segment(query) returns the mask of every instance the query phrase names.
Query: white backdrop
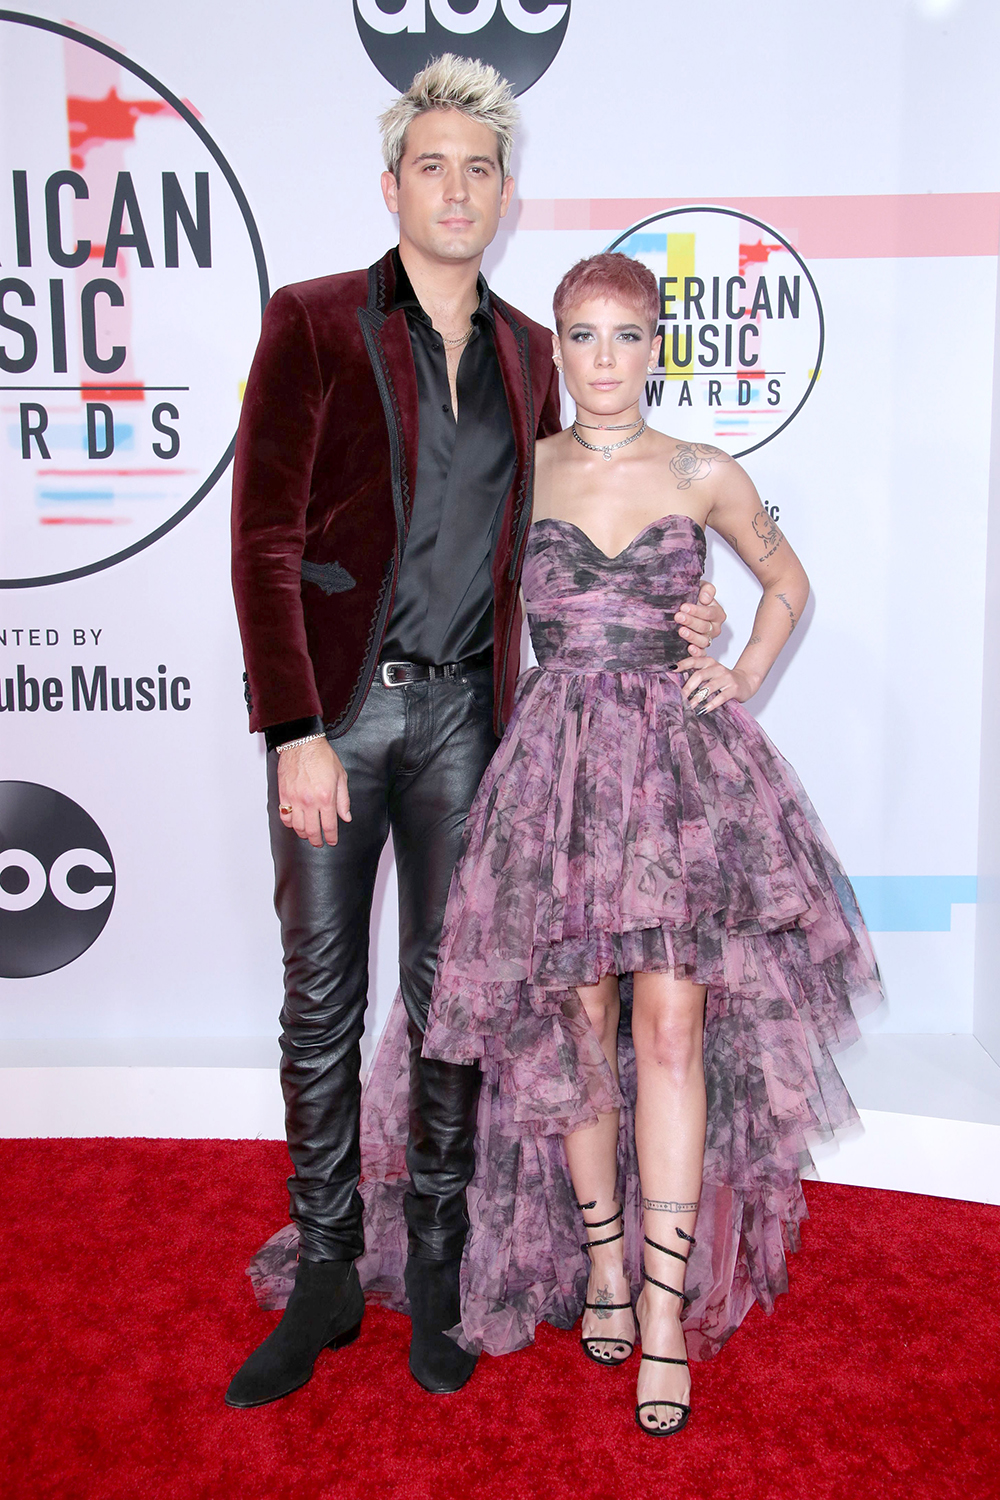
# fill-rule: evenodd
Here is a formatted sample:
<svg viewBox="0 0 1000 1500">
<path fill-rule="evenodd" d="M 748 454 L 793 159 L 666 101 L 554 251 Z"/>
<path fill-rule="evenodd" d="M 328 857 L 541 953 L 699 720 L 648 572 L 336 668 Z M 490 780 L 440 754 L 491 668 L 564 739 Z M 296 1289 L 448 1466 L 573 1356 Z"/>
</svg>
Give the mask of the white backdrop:
<svg viewBox="0 0 1000 1500">
<path fill-rule="evenodd" d="M 793 644 L 753 708 L 802 777 L 870 911 L 890 1003 L 865 1023 L 874 1032 L 972 1033 L 983 632 L 1000 191 L 1000 98 L 995 85 L 1000 13 L 988 0 L 761 0 L 751 9 L 733 0 L 573 0 L 564 41 L 548 71 L 523 95 L 515 206 L 485 265 L 495 289 L 532 316 L 549 323 L 551 290 L 569 264 L 669 206 L 711 203 L 739 207 L 795 245 L 814 277 L 826 321 L 822 373 L 799 415 L 745 464 L 811 573 L 815 599 Z M 121 563 L 70 581 L 0 591 L 0 683 L 24 672 L 70 682 L 74 665 L 116 676 L 184 676 L 191 706 L 162 712 L 17 711 L 0 717 L 2 778 L 39 783 L 71 797 L 95 819 L 114 853 L 117 891 L 105 930 L 83 954 L 57 971 L 1 981 L 0 1035 L 21 1039 L 272 1037 L 281 991 L 277 925 L 271 908 L 262 747 L 246 730 L 239 646 L 228 580 L 228 469 L 198 506 L 158 540 Z M 381 204 L 376 116 L 394 92 L 367 56 L 348 0 L 229 4 L 184 0 L 159 8 L 117 0 L 71 0 L 71 21 L 122 52 L 190 106 L 236 174 L 259 230 L 271 286 L 372 262 L 394 239 L 394 225 Z M 140 344 L 162 386 L 187 386 L 180 465 L 190 492 L 227 449 L 260 319 L 252 242 L 217 161 L 177 117 L 135 117 L 112 165 L 132 172 L 143 204 L 156 201 L 161 166 L 176 171 L 193 213 L 195 171 L 210 172 L 214 265 L 199 269 L 182 225 L 179 268 L 166 268 L 159 207 L 149 213 L 152 269 L 123 249 Z M 4 577 L 65 569 L 111 545 L 82 530 L 88 514 L 117 517 L 131 544 L 175 503 L 119 490 L 110 501 L 45 501 L 43 459 L 21 460 L 20 402 L 15 382 L 101 384 L 80 365 L 71 329 L 68 373 L 53 371 L 45 285 L 56 273 L 44 258 L 43 178 L 71 166 L 52 51 L 44 53 L 54 104 L 15 84 L 14 26 L 0 21 L 7 80 L 0 122 L 0 277 L 21 278 L 11 172 L 27 170 L 41 351 L 33 373 L 0 375 Z M 369 1048 L 395 987 L 393 882 L 387 863 L 377 913 Z M 757 597 L 753 580 L 722 546 L 712 546 L 711 570 L 733 625 L 724 648 L 736 655 Z M 112 408 L 135 438 L 116 455 L 130 473 L 157 464 L 145 446 L 153 396 Z M 87 459 L 80 391 L 60 419 L 76 455 L 54 451 L 50 467 L 104 473 L 116 459 Z M 59 504 L 77 506 L 82 542 L 41 519 Z M 152 101 L 156 91 L 120 71 L 117 94 Z M 454 37 L 455 49 L 475 53 L 475 34 Z M 63 21 L 66 3 L 33 11 Z M 79 276 L 117 276 L 90 261 Z M 113 317 L 101 334 L 104 350 L 117 338 Z"/>
</svg>

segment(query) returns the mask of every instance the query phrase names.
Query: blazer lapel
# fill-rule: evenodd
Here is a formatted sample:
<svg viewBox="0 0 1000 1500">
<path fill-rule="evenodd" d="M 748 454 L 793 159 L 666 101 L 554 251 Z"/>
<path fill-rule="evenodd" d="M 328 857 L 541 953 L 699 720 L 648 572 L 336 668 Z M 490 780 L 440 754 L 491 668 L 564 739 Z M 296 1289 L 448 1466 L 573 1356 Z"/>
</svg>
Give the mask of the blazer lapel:
<svg viewBox="0 0 1000 1500">
<path fill-rule="evenodd" d="M 419 406 L 415 370 L 405 313 L 401 308 L 390 312 L 394 283 L 391 253 L 387 254 L 368 269 L 368 305 L 357 310 L 359 325 L 379 392 L 386 421 L 390 452 L 391 475 L 399 554 L 403 551 L 412 511 L 413 487 L 417 464 L 419 420 Z"/>
<path fill-rule="evenodd" d="M 517 467 L 511 500 L 508 536 L 511 544 L 510 580 L 517 576 L 523 539 L 530 522 L 533 500 L 534 447 L 536 424 L 529 358 L 529 331 L 516 322 L 504 304 L 494 297 L 495 321 L 495 344 L 510 413 L 517 455 Z"/>
</svg>

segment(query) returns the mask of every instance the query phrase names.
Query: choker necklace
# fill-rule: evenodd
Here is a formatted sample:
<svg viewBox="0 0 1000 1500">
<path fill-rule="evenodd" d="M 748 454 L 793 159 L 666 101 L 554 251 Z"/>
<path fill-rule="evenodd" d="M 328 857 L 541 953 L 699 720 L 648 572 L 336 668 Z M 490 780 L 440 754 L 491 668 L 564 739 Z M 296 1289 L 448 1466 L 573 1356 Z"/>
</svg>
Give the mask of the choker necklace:
<svg viewBox="0 0 1000 1500">
<path fill-rule="evenodd" d="M 624 431 L 634 427 L 639 426 L 643 420 L 641 417 L 632 423 L 614 425 L 604 424 L 584 424 L 577 417 L 575 425 L 588 430 L 611 431 Z"/>
<path fill-rule="evenodd" d="M 575 421 L 571 429 L 573 435 L 577 442 L 589 450 L 601 453 L 605 461 L 611 462 L 612 452 L 636 441 L 646 429 L 646 423 L 644 419 L 640 419 L 639 429 L 626 438 L 617 442 L 605 445 L 591 443 L 582 438 L 577 431 Z"/>
</svg>

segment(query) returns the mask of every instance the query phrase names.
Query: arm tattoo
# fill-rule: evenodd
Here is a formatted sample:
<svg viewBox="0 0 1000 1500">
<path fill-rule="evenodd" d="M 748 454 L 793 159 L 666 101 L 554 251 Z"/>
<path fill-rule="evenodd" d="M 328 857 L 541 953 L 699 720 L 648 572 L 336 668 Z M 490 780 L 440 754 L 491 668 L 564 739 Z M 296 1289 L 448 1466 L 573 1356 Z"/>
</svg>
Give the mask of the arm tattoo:
<svg viewBox="0 0 1000 1500">
<path fill-rule="evenodd" d="M 751 637 L 748 643 L 749 646 L 755 646 L 761 644 L 762 639 L 759 635 L 755 634 L 751 636 Z"/>
<path fill-rule="evenodd" d="M 767 560 L 779 547 L 783 538 L 782 533 L 771 516 L 765 509 L 761 508 L 754 517 L 752 523 L 755 534 L 765 546 L 765 552 L 759 559 L 760 563 Z"/>
<path fill-rule="evenodd" d="M 698 1207 L 698 1202 L 681 1202 L 653 1200 L 643 1197 L 642 1202 L 643 1209 L 675 1213 L 695 1212 Z"/>
<path fill-rule="evenodd" d="M 796 626 L 797 622 L 795 615 L 785 595 L 780 593 L 775 596 L 781 601 L 788 613 L 790 622 L 789 625 L 789 635 L 793 632 Z"/>
<path fill-rule="evenodd" d="M 687 490 L 693 481 L 704 479 L 712 472 L 713 462 L 731 462 L 731 456 L 713 445 L 701 443 L 678 443 L 676 452 L 669 465 L 671 470 L 678 479 L 678 489 Z"/>
<path fill-rule="evenodd" d="M 594 1310 L 599 1321 L 609 1319 L 613 1314 L 609 1307 L 613 1299 L 610 1287 L 600 1287 L 596 1293 Z"/>
</svg>

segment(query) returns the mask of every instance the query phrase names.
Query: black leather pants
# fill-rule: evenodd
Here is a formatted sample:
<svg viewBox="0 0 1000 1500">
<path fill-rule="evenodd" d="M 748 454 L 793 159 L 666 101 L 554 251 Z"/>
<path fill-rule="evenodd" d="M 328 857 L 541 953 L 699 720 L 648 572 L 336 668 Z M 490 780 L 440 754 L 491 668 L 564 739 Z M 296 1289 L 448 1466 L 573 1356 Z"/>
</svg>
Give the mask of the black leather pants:
<svg viewBox="0 0 1000 1500">
<path fill-rule="evenodd" d="M 300 1230 L 300 1253 L 307 1259 L 356 1259 L 364 1249 L 359 1178 L 360 1050 L 368 988 L 369 920 L 380 853 L 391 830 L 397 870 L 400 932 L 400 979 L 410 1032 L 410 1133 L 406 1158 L 411 1180 L 405 1206 L 410 1254 L 441 1261 L 460 1255 L 468 1225 L 465 1196 L 474 1168 L 474 1129 L 480 1070 L 425 1059 L 420 1056 L 447 896 L 468 808 L 497 743 L 492 728 L 492 673 L 487 667 L 461 678 L 387 688 L 376 678 L 357 722 L 331 744 L 347 769 L 352 821 L 340 824 L 338 845 L 315 848 L 284 827 L 277 811 L 277 755 L 268 756 L 269 817 L 285 963 L 281 1077 L 293 1174 L 289 1181 L 291 1216 Z"/>
</svg>

